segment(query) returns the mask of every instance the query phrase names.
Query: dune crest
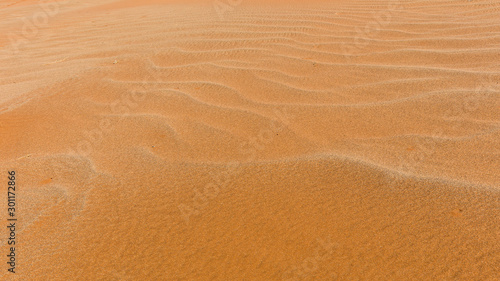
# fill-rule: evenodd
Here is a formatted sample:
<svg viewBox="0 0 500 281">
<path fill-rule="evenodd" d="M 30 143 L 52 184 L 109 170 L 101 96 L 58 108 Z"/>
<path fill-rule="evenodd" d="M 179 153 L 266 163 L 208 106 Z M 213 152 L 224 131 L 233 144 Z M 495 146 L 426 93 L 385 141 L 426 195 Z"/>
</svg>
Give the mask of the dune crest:
<svg viewBox="0 0 500 281">
<path fill-rule="evenodd" d="M 500 38 L 499 3 L 494 1 L 314 1 L 310 3 L 276 1 L 193 1 L 153 0 L 93 1 L 13 1 L 0 6 L 4 36 L 0 37 L 0 171 L 15 170 L 19 178 L 18 274 L 1 269 L 0 280 L 494 280 L 499 275 L 500 145 Z M 48 22 L 29 27 L 18 19 L 34 23 L 45 13 Z M 0 249 L 2 256 L 10 249 L 4 237 Z"/>
</svg>

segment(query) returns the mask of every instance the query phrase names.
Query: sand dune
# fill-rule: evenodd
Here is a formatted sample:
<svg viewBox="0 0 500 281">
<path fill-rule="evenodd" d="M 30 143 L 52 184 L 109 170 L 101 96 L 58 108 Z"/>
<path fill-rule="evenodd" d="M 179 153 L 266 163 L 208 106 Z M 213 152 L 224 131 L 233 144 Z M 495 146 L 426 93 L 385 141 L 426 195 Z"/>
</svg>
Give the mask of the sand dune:
<svg viewBox="0 0 500 281">
<path fill-rule="evenodd" d="M 17 274 L 8 273 L 6 264 L 0 273 L 1 280 L 496 280 L 500 274 L 500 176 L 500 19 L 500 4 L 495 1 L 317 1 L 313 3 L 246 1 L 74 1 L 46 1 L 45 6 L 33 1 L 12 1 L 0 7 L 2 35 L 0 39 L 0 122 L 1 171 L 15 170 L 18 176 Z M 48 20 L 31 30 L 21 18 L 34 22 L 42 11 Z M 8 250 L 7 239 L 1 238 L 2 257 Z"/>
</svg>

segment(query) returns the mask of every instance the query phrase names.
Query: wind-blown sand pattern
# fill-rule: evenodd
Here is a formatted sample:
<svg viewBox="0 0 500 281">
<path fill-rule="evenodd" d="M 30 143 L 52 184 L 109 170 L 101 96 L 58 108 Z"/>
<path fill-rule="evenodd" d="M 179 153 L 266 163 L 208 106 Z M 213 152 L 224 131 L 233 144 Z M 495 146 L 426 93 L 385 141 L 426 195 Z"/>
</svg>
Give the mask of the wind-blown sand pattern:
<svg viewBox="0 0 500 281">
<path fill-rule="evenodd" d="M 306 4 L 256 1 L 69 1 L 48 1 L 44 9 L 35 1 L 7 1 L 0 5 L 0 166 L 3 187 L 0 208 L 2 223 L 0 280 L 498 280 L 500 273 L 500 5 L 499 1 L 331 1 Z M 7 177 L 10 170 L 17 171 L 17 211 L 16 274 L 7 271 Z M 40 11 L 48 15 L 46 23 L 31 30 L 21 18 L 32 21 Z"/>
</svg>

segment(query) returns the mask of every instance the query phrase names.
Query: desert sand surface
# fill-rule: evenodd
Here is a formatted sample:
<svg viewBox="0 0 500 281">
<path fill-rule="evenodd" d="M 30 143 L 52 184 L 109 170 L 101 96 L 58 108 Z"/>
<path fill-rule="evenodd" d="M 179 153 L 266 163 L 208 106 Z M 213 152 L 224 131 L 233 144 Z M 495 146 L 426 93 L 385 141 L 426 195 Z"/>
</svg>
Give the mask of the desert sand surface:
<svg viewBox="0 0 500 281">
<path fill-rule="evenodd" d="M 1 198 L 0 280 L 453 280 L 500 280 L 500 2 L 487 0 L 461 1 L 293 1 L 131 1 L 29 1 L 2 1 L 0 8 L 0 143 Z M 7 203 L 8 171 L 16 171 L 16 274 L 8 271 L 9 240 Z"/>
</svg>

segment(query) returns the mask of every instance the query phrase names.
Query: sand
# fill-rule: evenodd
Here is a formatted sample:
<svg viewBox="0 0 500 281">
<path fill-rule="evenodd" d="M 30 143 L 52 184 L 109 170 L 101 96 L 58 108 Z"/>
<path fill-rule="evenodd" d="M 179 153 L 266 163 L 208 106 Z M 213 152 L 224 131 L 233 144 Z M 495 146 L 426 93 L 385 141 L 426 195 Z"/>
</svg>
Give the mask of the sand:
<svg viewBox="0 0 500 281">
<path fill-rule="evenodd" d="M 44 5 L 34 1 L 6 1 L 0 5 L 0 163 L 2 184 L 0 215 L 2 223 L 0 280 L 498 280 L 500 273 L 500 58 L 500 4 L 496 1 L 318 1 L 305 4 L 298 1 L 115 1 L 44 1 Z M 9 171 L 16 171 L 16 274 L 8 272 L 7 192 Z"/>
</svg>

